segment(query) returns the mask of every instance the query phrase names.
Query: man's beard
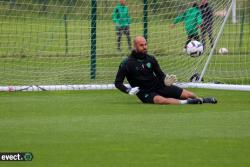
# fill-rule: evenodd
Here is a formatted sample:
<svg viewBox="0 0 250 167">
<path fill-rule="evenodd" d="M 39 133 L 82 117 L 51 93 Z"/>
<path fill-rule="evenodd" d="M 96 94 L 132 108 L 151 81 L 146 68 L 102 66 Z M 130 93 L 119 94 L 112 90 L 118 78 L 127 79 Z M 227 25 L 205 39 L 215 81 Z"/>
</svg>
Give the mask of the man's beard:
<svg viewBox="0 0 250 167">
<path fill-rule="evenodd" d="M 143 53 L 146 54 L 147 54 L 147 50 L 143 50 Z"/>
<path fill-rule="evenodd" d="M 144 52 L 137 52 L 137 55 L 140 57 L 138 58 L 142 58 L 142 59 L 146 57 L 147 55 L 147 51 L 142 51 Z"/>
<path fill-rule="evenodd" d="M 137 53 L 142 54 L 147 54 L 147 49 L 143 50 L 140 51 L 136 50 Z"/>
</svg>

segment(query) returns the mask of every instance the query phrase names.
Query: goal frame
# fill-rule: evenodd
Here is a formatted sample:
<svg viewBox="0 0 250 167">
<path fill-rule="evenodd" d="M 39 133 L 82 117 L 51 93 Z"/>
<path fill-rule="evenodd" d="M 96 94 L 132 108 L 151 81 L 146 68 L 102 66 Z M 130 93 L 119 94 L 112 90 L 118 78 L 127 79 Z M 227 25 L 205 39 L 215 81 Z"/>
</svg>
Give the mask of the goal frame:
<svg viewBox="0 0 250 167">
<path fill-rule="evenodd" d="M 244 85 L 224 84 L 206 83 L 202 83 L 201 79 L 205 76 L 208 66 L 211 60 L 217 44 L 223 32 L 224 27 L 228 19 L 230 14 L 232 13 L 232 22 L 235 23 L 237 22 L 236 17 L 236 0 L 232 0 L 230 4 L 225 17 L 221 26 L 218 34 L 216 37 L 213 48 L 211 50 L 205 64 L 200 77 L 198 81 L 194 82 L 176 83 L 176 85 L 182 88 L 201 88 L 210 89 L 229 90 L 233 90 L 250 91 L 250 85 Z M 115 89 L 114 84 L 85 84 L 81 85 L 31 85 L 21 86 L 23 85 L 15 86 L 0 86 L 0 91 L 12 92 L 15 91 L 48 91 L 71 90 L 110 90 Z M 95 79 L 95 66 L 96 50 L 95 52 L 96 44 L 96 37 L 91 35 L 91 49 L 92 47 L 91 54 L 91 79 Z M 143 17 L 144 23 L 143 27 L 144 35 L 147 39 L 147 17 L 148 13 L 147 12 L 148 8 L 147 4 L 147 0 L 144 0 L 144 7 L 143 11 L 144 11 Z M 96 17 L 96 6 L 94 6 L 92 12 L 92 18 L 94 18 L 91 23 L 91 33 L 96 35 L 96 25 L 94 24 Z M 92 5 L 96 4 L 96 0 L 92 0 Z M 127 85 L 129 87 L 128 83 Z"/>
</svg>

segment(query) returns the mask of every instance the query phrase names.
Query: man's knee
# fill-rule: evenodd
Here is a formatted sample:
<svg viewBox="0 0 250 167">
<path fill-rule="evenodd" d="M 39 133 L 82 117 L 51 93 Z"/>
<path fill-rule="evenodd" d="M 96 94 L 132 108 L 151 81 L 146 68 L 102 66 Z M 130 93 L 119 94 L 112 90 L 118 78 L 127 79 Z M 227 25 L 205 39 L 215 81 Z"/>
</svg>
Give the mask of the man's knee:
<svg viewBox="0 0 250 167">
<path fill-rule="evenodd" d="M 125 33 L 128 38 L 130 36 L 130 32 L 129 29 L 124 31 L 126 32 Z"/>
<path fill-rule="evenodd" d="M 122 36 L 122 29 L 120 28 L 118 28 L 116 33 L 117 33 L 118 38 L 120 36 Z"/>
<path fill-rule="evenodd" d="M 162 96 L 158 95 L 154 97 L 153 100 L 154 104 L 179 104 L 179 100 L 178 99 L 170 98 L 166 98 Z"/>
<path fill-rule="evenodd" d="M 181 98 L 184 99 L 193 98 L 197 98 L 196 94 L 195 94 L 192 92 L 188 91 L 184 89 L 183 90 L 183 91 L 181 95 Z"/>
<path fill-rule="evenodd" d="M 163 101 L 163 97 L 162 97 L 158 95 L 154 97 L 153 100 L 154 104 L 163 104 L 164 100 Z"/>
</svg>

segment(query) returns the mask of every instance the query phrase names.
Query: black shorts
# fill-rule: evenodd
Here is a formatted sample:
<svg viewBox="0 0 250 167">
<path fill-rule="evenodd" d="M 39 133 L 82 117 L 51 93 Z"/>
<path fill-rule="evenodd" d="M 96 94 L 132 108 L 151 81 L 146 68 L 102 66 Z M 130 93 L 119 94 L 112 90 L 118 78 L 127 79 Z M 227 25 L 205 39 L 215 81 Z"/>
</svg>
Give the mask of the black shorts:
<svg viewBox="0 0 250 167">
<path fill-rule="evenodd" d="M 154 101 L 153 100 L 156 95 L 159 95 L 167 98 L 171 98 L 180 99 L 181 95 L 183 91 L 183 89 L 179 87 L 172 85 L 170 86 L 163 86 L 154 90 L 154 91 L 143 93 L 145 92 L 139 92 L 137 95 L 138 98 L 144 103 L 154 103 Z"/>
</svg>

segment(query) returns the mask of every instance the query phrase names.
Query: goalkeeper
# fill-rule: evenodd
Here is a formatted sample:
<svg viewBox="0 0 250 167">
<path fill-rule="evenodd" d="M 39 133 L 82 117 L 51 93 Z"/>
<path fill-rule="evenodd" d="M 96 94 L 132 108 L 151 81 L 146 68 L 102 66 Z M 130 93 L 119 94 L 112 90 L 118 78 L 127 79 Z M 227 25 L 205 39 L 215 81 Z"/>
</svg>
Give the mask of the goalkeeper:
<svg viewBox="0 0 250 167">
<path fill-rule="evenodd" d="M 116 88 L 127 94 L 132 95 L 136 95 L 143 103 L 166 104 L 195 104 L 210 103 L 214 104 L 218 101 L 214 98 L 198 98 L 195 94 L 191 92 L 173 85 L 177 80 L 176 75 L 165 75 L 162 71 L 156 59 L 152 56 L 147 54 L 147 43 L 144 37 L 137 36 L 134 41 L 134 49 L 129 57 L 124 60 L 120 65 L 116 76 L 115 83 Z M 129 88 L 124 85 L 125 76 L 132 88 Z"/>
</svg>

